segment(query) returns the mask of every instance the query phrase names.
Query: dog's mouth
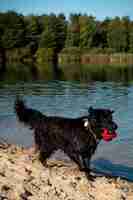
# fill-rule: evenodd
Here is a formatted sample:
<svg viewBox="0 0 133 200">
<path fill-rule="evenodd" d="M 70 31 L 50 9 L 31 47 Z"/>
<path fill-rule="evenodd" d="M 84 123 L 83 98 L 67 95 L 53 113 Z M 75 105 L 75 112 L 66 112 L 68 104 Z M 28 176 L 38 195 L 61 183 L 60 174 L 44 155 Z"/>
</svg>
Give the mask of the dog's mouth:
<svg viewBox="0 0 133 200">
<path fill-rule="evenodd" d="M 114 131 L 112 131 L 112 132 L 107 129 L 108 128 L 103 128 L 102 131 L 102 137 L 104 141 L 108 142 L 117 137 L 117 133 Z"/>
</svg>

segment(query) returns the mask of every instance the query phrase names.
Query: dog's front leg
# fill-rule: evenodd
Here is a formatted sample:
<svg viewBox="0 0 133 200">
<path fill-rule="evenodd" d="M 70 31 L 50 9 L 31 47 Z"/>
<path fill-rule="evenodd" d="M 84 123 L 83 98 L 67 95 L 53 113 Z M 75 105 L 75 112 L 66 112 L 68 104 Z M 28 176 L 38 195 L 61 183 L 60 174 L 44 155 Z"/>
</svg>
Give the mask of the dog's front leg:
<svg viewBox="0 0 133 200">
<path fill-rule="evenodd" d="M 90 163 L 91 155 L 90 157 L 88 152 L 84 153 L 83 152 L 80 156 L 80 160 L 82 160 L 81 164 L 82 163 L 80 170 L 85 172 L 86 176 L 88 179 L 89 180 L 94 181 L 94 180 L 96 177 L 90 174 L 91 170 L 90 167 Z"/>
<path fill-rule="evenodd" d="M 80 162 L 81 160 L 80 164 L 81 162 L 81 167 L 80 167 L 82 172 L 83 171 L 84 171 L 88 173 L 89 175 L 90 171 L 90 162 L 88 157 L 81 154 L 79 157 L 80 157 Z"/>
</svg>

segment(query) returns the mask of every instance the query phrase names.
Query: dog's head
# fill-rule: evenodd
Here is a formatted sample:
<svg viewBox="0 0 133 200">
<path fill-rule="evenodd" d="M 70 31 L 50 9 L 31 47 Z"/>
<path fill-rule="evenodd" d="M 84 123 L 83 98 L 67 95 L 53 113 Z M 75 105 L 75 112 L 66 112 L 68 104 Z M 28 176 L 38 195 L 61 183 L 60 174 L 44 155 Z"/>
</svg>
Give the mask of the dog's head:
<svg viewBox="0 0 133 200">
<path fill-rule="evenodd" d="M 107 109 L 93 109 L 91 106 L 88 111 L 89 112 L 88 121 L 87 123 L 87 118 L 84 122 L 84 126 L 89 129 L 93 129 L 92 130 L 95 134 L 97 139 L 102 139 L 106 141 L 110 141 L 118 135 L 116 133 L 117 125 L 113 120 L 113 119 L 112 115 L 114 111 Z"/>
</svg>

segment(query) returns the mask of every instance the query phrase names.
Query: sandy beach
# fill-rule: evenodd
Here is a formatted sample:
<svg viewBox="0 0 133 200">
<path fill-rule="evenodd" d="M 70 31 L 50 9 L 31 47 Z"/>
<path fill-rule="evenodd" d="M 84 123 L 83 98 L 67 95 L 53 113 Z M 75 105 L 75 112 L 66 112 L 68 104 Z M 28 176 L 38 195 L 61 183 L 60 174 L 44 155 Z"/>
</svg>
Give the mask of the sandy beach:
<svg viewBox="0 0 133 200">
<path fill-rule="evenodd" d="M 49 160 L 47 162 L 48 167 L 44 167 L 38 160 L 38 155 L 33 153 L 32 149 L 25 149 L 21 147 L 14 145 L 1 144 L 0 147 L 0 200 L 133 200 L 133 183 L 127 181 L 120 178 L 107 177 L 103 176 L 97 177 L 92 181 L 87 179 L 84 172 L 80 172 L 78 168 L 75 164 L 71 163 L 64 163 L 63 161 L 55 160 L 57 161 Z"/>
</svg>

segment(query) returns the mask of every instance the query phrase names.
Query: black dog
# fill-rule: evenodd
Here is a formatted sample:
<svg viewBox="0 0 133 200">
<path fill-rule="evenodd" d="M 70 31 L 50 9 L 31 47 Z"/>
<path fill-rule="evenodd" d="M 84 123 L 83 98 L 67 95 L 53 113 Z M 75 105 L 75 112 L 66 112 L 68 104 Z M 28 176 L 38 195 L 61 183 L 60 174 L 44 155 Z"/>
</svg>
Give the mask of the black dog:
<svg viewBox="0 0 133 200">
<path fill-rule="evenodd" d="M 40 152 L 40 159 L 43 164 L 46 160 L 55 150 L 60 149 L 64 151 L 73 161 L 77 163 L 81 170 L 83 170 L 89 173 L 89 162 L 91 158 L 95 151 L 98 144 L 101 139 L 108 141 L 112 140 L 116 135 L 115 130 L 117 129 L 117 125 L 112 121 L 112 115 L 113 111 L 106 109 L 96 109 L 90 108 L 88 116 L 84 116 L 79 118 L 71 119 L 72 118 L 55 117 L 51 117 L 43 115 L 42 113 L 33 109 L 27 107 L 22 100 L 18 99 L 17 98 L 15 106 L 15 110 L 19 120 L 30 126 L 30 128 L 34 129 L 35 144 L 37 148 Z"/>
</svg>

